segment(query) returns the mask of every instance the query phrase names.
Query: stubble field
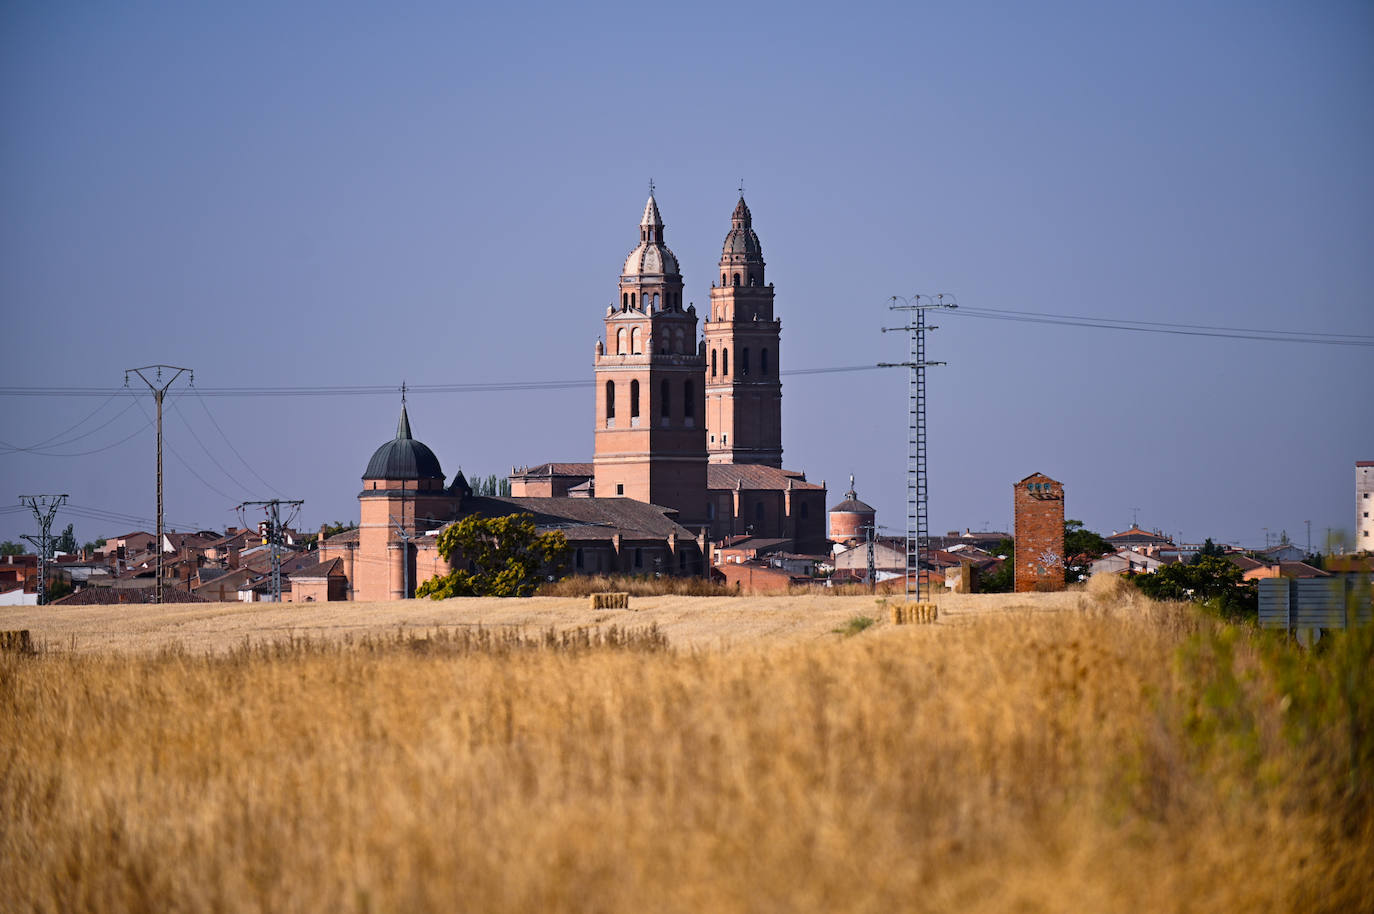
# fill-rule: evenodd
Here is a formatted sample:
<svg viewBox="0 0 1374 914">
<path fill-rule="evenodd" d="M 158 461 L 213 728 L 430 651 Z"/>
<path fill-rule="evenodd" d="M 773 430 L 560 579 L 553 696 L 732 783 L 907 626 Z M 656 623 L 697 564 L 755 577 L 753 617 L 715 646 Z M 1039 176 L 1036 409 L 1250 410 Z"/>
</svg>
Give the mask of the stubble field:
<svg viewBox="0 0 1374 914">
<path fill-rule="evenodd" d="M 871 598 L 825 601 L 670 598 L 637 612 L 587 613 L 581 601 L 377 605 L 305 626 L 214 615 L 206 606 L 157 610 L 212 615 L 145 618 L 66 616 L 66 630 L 33 629 L 50 647 L 37 657 L 0 657 L 0 909 L 47 911 L 1212 911 L 1369 910 L 1372 894 L 1374 726 L 1370 632 L 1332 639 L 1310 654 L 1254 632 L 1222 627 L 1191 610 L 1113 594 L 948 602 L 937 626 L 875 625 L 848 638 L 830 632 L 858 613 L 877 614 Z"/>
</svg>

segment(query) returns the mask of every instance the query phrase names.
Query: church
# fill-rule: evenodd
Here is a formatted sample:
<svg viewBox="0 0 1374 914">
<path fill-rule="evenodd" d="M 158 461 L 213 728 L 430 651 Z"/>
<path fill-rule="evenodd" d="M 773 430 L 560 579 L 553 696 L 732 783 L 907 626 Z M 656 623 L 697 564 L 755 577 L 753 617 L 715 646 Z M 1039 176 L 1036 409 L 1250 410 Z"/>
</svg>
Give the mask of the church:
<svg viewBox="0 0 1374 914">
<path fill-rule="evenodd" d="M 436 549 L 437 533 L 446 525 L 467 515 L 533 514 L 539 530 L 561 529 L 573 547 L 572 573 L 705 575 L 713 545 L 739 535 L 788 541 L 789 552 L 826 552 L 825 485 L 808 482 L 805 473 L 782 468 L 780 353 L 781 323 L 774 313 L 774 287 L 766 278 L 762 247 L 742 193 L 734 209 L 700 334 L 695 305 L 682 306 L 684 285 L 677 258 L 665 242 L 665 226 L 652 187 L 639 225 L 638 241 L 620 270 L 616 300 L 604 314 L 604 336 L 595 343 L 593 453 L 592 462 L 546 462 L 512 469 L 510 497 L 475 497 L 460 471 L 448 485 L 436 454 L 413 436 L 403 398 L 396 436 L 378 447 L 363 474 L 359 527 L 323 541 L 320 561 L 341 558 L 352 600 L 408 599 L 419 581 L 451 571 Z"/>
</svg>

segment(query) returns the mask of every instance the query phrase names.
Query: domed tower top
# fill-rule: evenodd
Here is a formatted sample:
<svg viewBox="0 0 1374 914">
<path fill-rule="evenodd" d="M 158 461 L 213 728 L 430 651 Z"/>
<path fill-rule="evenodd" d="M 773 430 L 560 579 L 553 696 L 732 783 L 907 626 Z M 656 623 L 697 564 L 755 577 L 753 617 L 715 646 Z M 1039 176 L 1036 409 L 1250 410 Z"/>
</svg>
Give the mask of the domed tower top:
<svg viewBox="0 0 1374 914">
<path fill-rule="evenodd" d="M 403 401 L 395 438 L 381 445 L 374 453 L 362 477 L 366 481 L 389 481 L 438 480 L 441 488 L 444 475 L 437 457 L 429 447 L 412 437 L 407 411 Z"/>
<path fill-rule="evenodd" d="M 640 224 L 639 243 L 626 259 L 621 276 L 628 278 L 650 275 L 679 278 L 679 265 L 676 257 L 664 242 L 664 224 L 656 202 L 651 183 L 650 192 Z"/>
<path fill-rule="evenodd" d="M 741 195 L 731 217 L 731 228 L 725 239 L 720 264 L 722 275 L 722 285 L 763 286 L 765 265 L 759 238 L 752 226 L 752 216 L 741 190 Z"/>
</svg>

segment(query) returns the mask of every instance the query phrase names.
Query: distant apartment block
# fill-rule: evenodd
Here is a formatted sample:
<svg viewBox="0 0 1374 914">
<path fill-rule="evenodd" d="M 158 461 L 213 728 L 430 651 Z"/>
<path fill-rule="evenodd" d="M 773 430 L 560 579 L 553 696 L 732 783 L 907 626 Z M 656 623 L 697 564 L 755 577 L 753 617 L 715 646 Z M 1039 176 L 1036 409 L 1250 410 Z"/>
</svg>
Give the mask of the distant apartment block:
<svg viewBox="0 0 1374 914">
<path fill-rule="evenodd" d="M 1356 461 L 1356 506 L 1355 551 L 1374 551 L 1374 495 L 1374 460 Z"/>
</svg>

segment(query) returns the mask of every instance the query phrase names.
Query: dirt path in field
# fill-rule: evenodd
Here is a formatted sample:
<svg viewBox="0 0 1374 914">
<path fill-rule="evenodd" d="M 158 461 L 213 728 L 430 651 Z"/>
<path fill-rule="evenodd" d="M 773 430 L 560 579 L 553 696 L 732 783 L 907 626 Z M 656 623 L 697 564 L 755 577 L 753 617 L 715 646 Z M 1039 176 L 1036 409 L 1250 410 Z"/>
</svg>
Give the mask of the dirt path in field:
<svg viewBox="0 0 1374 914">
<path fill-rule="evenodd" d="M 631 598 L 631 610 L 588 610 L 588 599 L 539 597 L 523 599 L 471 598 L 360 603 L 354 602 L 297 604 L 238 603 L 96 606 L 0 607 L 0 629 L 30 629 L 34 640 L 51 648 L 87 652 L 116 651 L 143 652 L 178 643 L 192 651 L 220 651 L 248 640 L 256 642 L 303 636 L 321 638 L 462 626 L 564 628 L 591 625 L 660 626 L 674 647 L 722 648 L 790 643 L 823 638 L 855 616 L 868 615 L 887 625 L 887 611 L 872 596 L 797 596 L 693 597 L 663 596 Z M 940 595 L 940 624 L 957 624 L 987 613 L 1074 610 L 1087 598 L 1079 593 L 1008 595 Z"/>
</svg>

